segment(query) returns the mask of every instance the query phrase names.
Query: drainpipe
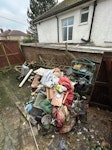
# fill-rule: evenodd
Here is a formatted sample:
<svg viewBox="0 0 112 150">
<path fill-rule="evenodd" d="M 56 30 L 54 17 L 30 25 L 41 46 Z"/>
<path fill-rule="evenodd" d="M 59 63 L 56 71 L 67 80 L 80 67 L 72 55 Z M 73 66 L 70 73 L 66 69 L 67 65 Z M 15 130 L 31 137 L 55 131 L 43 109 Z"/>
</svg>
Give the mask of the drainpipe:
<svg viewBox="0 0 112 150">
<path fill-rule="evenodd" d="M 90 42 L 91 38 L 92 29 L 93 25 L 94 17 L 97 4 L 97 0 L 93 2 L 95 3 L 94 4 L 92 17 L 90 29 L 89 34 L 88 40 L 86 40 L 82 38 L 81 40 L 87 43 Z"/>
<path fill-rule="evenodd" d="M 58 16 L 56 16 L 57 22 L 57 32 L 58 42 L 59 44 L 59 21 Z"/>
</svg>

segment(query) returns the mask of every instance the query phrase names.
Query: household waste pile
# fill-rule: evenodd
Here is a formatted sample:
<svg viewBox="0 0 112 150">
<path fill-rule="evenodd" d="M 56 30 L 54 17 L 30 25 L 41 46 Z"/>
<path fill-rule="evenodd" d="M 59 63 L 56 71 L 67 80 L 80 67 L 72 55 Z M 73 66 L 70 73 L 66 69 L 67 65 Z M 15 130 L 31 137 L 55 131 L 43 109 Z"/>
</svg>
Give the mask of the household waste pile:
<svg viewBox="0 0 112 150">
<path fill-rule="evenodd" d="M 40 68 L 36 69 L 38 70 L 33 71 L 33 76 L 30 76 L 28 80 L 31 82 L 31 96 L 30 101 L 26 103 L 25 108 L 25 109 L 30 116 L 30 122 L 34 125 L 41 124 L 41 125 L 44 129 L 49 130 L 51 126 L 57 127 L 56 128 L 59 133 L 66 133 L 70 131 L 74 127 L 78 120 L 83 121 L 87 118 L 87 114 L 88 102 L 86 98 L 87 90 L 88 92 L 89 85 L 91 85 L 92 80 L 94 71 L 93 66 L 95 69 L 95 64 L 91 61 L 92 65 L 90 64 L 88 68 L 87 62 L 88 63 L 90 63 L 90 59 L 89 62 L 86 58 L 86 64 L 84 63 L 85 59 L 83 59 L 84 61 L 73 61 L 71 66 L 65 73 L 59 68 L 50 69 Z"/>
</svg>

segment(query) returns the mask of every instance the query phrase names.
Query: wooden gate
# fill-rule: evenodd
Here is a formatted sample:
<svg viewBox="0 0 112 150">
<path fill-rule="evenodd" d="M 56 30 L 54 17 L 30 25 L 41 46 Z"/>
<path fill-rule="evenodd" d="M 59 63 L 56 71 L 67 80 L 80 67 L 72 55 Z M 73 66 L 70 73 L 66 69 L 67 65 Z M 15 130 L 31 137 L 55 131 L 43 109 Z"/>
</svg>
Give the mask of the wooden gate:
<svg viewBox="0 0 112 150">
<path fill-rule="evenodd" d="M 105 52 L 103 56 L 103 57 L 99 70 L 95 83 L 91 97 L 90 102 L 98 104 L 101 106 L 110 108 L 112 111 L 112 52 Z"/>
</svg>

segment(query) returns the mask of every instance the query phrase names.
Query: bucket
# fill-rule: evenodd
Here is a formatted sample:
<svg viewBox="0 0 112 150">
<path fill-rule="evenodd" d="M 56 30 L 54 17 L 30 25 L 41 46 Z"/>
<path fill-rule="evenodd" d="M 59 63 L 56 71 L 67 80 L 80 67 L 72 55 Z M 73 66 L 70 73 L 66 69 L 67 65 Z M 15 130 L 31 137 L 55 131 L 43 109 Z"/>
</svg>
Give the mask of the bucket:
<svg viewBox="0 0 112 150">
<path fill-rule="evenodd" d="M 45 129 L 49 129 L 50 127 L 50 126 L 52 119 L 51 115 L 47 114 L 48 115 L 43 116 L 41 120 L 41 122 L 43 126 Z"/>
</svg>

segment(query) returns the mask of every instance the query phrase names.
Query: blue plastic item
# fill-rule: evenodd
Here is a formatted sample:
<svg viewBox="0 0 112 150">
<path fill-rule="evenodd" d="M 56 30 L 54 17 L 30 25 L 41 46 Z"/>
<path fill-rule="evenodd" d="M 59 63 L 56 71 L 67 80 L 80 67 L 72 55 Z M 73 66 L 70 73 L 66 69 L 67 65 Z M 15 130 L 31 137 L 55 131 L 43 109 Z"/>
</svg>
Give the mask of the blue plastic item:
<svg viewBox="0 0 112 150">
<path fill-rule="evenodd" d="M 59 146 L 59 150 L 68 150 L 68 146 L 66 141 L 63 139 L 61 140 L 60 141 Z"/>
</svg>

